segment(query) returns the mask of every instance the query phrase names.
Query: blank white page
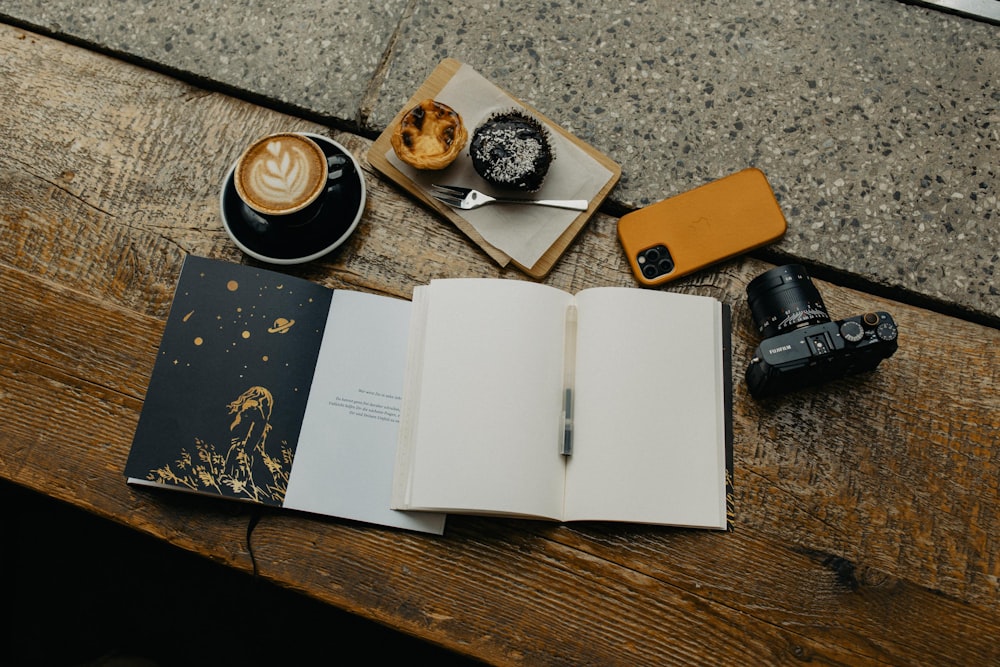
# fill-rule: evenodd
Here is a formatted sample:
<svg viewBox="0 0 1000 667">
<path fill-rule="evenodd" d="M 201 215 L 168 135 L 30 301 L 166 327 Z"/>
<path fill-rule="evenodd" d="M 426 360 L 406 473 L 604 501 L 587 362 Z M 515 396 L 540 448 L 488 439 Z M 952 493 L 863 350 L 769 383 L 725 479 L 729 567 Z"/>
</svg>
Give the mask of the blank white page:
<svg viewBox="0 0 1000 667">
<path fill-rule="evenodd" d="M 408 301 L 359 292 L 335 290 L 333 296 L 284 503 L 288 508 L 440 534 L 444 531 L 445 516 L 428 513 L 409 513 L 390 510 L 390 503 L 403 377 L 406 359 L 406 338 L 411 306 Z"/>
<path fill-rule="evenodd" d="M 577 294 L 578 319 L 574 446 L 567 470 L 566 520 L 614 520 L 718 528 L 726 527 L 725 496 L 725 434 L 723 413 L 721 305 L 713 299 L 649 290 L 622 288 L 597 288 Z"/>
<path fill-rule="evenodd" d="M 557 518 L 561 514 L 565 465 L 560 453 L 565 313 L 572 296 L 545 285 L 515 280 L 451 279 L 433 281 L 418 298 L 427 300 L 421 370 L 409 439 L 407 506 L 415 509 L 430 508 L 456 512 L 490 512 Z"/>
</svg>

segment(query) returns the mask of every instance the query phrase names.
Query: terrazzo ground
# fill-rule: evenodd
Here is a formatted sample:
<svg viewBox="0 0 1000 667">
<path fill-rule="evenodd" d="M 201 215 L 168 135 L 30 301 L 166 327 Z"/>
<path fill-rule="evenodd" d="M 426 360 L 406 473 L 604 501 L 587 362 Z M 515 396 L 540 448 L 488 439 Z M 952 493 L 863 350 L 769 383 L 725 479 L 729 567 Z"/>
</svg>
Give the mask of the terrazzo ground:
<svg viewBox="0 0 1000 667">
<path fill-rule="evenodd" d="M 460 59 L 623 165 L 623 177 L 607 202 L 608 211 L 619 215 L 752 165 L 766 172 L 789 222 L 788 234 L 770 249 L 773 260 L 801 260 L 823 277 L 905 295 L 908 300 L 996 325 L 1000 322 L 1000 296 L 994 276 L 1000 253 L 997 200 L 1000 195 L 1000 94 L 994 74 L 1000 70 L 1000 26 L 894 0 L 857 0 L 848 3 L 790 0 L 713 0 L 697 3 L 639 0 L 609 4 L 595 0 L 461 3 L 454 0 L 306 0 L 289 5 L 268 1 L 93 0 L 84 6 L 71 0 L 7 0 L 0 9 L 1 20 L 134 60 L 194 82 L 374 138 L 443 57 Z"/>
</svg>

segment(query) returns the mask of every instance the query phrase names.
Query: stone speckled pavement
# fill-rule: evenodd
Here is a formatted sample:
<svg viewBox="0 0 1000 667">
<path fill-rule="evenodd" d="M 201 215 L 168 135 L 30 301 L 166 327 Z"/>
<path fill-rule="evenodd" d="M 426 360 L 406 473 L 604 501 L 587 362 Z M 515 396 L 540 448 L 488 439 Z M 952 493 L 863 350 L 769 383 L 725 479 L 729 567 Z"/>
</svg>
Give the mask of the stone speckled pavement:
<svg viewBox="0 0 1000 667">
<path fill-rule="evenodd" d="M 789 223 L 787 235 L 769 250 L 771 260 L 802 260 L 818 276 L 906 294 L 908 299 L 996 326 L 1000 321 L 1000 295 L 994 274 L 1000 255 L 1000 81 L 1000 25 L 895 0 L 855 0 L 844 4 L 811 0 L 711 0 L 691 4 L 667 0 L 569 1 L 305 0 L 292 4 L 260 0 L 90 0 L 4 0 L 0 20 L 128 59 L 196 83 L 375 138 L 444 56 L 464 62 L 621 164 L 624 174 L 605 205 L 616 216 L 753 165 L 765 171 Z"/>
</svg>

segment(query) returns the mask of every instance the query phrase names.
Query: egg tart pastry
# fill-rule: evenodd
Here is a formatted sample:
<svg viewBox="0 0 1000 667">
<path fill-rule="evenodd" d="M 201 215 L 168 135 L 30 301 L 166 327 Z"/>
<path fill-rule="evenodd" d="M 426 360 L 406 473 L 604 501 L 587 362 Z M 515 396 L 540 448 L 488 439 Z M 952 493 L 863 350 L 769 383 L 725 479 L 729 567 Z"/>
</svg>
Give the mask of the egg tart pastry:
<svg viewBox="0 0 1000 667">
<path fill-rule="evenodd" d="M 425 99 L 407 112 L 402 118 L 390 138 L 391 145 L 398 158 L 412 167 L 423 170 L 440 170 L 450 165 L 458 156 L 467 143 L 468 133 L 460 115 L 450 107 L 433 99 Z"/>
</svg>

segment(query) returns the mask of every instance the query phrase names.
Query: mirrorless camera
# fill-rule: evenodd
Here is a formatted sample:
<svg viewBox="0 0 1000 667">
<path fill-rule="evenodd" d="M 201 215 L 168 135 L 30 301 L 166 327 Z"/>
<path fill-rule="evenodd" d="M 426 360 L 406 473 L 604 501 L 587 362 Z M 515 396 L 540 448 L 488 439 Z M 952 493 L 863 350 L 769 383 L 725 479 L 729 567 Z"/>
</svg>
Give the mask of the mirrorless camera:
<svg viewBox="0 0 1000 667">
<path fill-rule="evenodd" d="M 886 311 L 871 312 L 837 321 L 831 321 L 821 297 L 804 268 L 797 263 L 773 268 L 749 282 L 746 290 L 752 317 L 758 331 L 764 338 L 755 351 L 745 375 L 750 394 L 757 398 L 783 393 L 849 375 L 871 370 L 897 350 L 898 329 L 893 319 Z"/>
</svg>

